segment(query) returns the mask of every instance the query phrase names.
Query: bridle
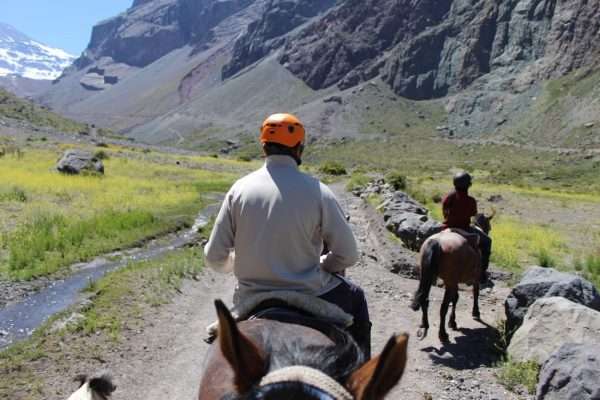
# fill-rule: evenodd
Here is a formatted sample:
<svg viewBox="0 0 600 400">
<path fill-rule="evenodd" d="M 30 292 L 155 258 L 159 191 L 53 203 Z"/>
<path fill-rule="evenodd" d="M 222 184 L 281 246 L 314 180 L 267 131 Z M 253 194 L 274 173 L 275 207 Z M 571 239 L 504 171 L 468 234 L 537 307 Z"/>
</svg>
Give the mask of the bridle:
<svg viewBox="0 0 600 400">
<path fill-rule="evenodd" d="M 302 366 L 292 366 L 276 370 L 268 374 L 261 380 L 260 387 L 281 383 L 287 383 L 296 382 L 306 384 L 316 388 L 321 395 L 319 400 L 353 400 L 353 397 L 346 388 L 329 376 L 322 372 L 313 368 Z"/>
</svg>

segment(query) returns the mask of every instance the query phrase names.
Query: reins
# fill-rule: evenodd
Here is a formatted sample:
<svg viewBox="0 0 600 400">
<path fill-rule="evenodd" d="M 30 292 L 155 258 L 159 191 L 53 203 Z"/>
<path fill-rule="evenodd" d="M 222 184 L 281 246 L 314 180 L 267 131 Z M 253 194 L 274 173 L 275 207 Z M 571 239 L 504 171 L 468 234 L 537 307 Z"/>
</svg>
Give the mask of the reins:
<svg viewBox="0 0 600 400">
<path fill-rule="evenodd" d="M 263 387 L 268 385 L 280 383 L 297 382 L 312 386 L 324 392 L 328 395 L 337 400 L 353 400 L 353 396 L 339 383 L 324 373 L 316 369 L 303 366 L 292 366 L 276 370 L 266 375 L 261 381 L 260 386 Z"/>
</svg>

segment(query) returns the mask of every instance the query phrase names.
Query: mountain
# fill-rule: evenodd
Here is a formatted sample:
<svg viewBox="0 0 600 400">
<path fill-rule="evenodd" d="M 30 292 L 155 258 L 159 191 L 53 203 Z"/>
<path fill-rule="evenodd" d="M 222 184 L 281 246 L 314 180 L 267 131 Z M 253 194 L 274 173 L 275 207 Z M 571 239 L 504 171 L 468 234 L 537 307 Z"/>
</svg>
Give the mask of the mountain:
<svg viewBox="0 0 600 400">
<path fill-rule="evenodd" d="M 195 146 L 254 132 L 259 121 L 268 113 L 281 109 L 298 113 L 316 136 L 360 137 L 431 132 L 440 136 L 532 142 L 547 145 L 596 145 L 599 108 L 597 84 L 600 55 L 600 8 L 597 1 L 577 0 L 230 0 L 135 0 L 127 11 L 94 27 L 88 48 L 40 100 L 67 115 L 116 129 L 144 141 Z"/>
<path fill-rule="evenodd" d="M 37 80 L 52 80 L 57 78 L 61 75 L 62 71 L 72 63 L 75 58 L 71 55 L 62 50 L 50 47 L 43 44 L 30 38 L 9 25 L 0 22 L 0 76 L 16 75 L 25 78 Z"/>
</svg>

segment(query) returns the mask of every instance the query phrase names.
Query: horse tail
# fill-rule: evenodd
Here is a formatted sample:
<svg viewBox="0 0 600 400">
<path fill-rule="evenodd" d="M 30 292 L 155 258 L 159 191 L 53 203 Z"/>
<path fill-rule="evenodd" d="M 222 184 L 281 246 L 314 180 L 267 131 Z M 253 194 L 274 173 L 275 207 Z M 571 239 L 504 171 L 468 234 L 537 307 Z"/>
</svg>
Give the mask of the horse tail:
<svg viewBox="0 0 600 400">
<path fill-rule="evenodd" d="M 414 311 L 418 311 L 423 306 L 427 304 L 431 286 L 434 284 L 437 277 L 440 260 L 442 252 L 440 243 L 438 239 L 429 239 L 423 246 L 420 257 L 420 265 L 421 269 L 419 286 L 415 294 L 411 307 Z"/>
</svg>

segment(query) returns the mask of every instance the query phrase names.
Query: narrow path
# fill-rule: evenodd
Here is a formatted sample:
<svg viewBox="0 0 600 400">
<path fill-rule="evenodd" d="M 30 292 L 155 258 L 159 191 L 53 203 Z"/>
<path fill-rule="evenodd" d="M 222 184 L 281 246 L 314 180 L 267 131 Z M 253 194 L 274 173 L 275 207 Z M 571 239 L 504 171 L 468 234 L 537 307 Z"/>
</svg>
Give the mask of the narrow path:
<svg viewBox="0 0 600 400">
<path fill-rule="evenodd" d="M 383 226 L 380 216 L 360 199 L 344 192 L 342 185 L 333 185 L 342 205 L 351 216 L 351 223 L 361 249 L 361 261 L 349 271 L 349 277 L 363 287 L 367 295 L 373 323 L 373 352 L 378 353 L 392 333 L 405 331 L 411 333 L 410 350 L 407 371 L 400 384 L 388 398 L 408 400 L 445 399 L 518 399 L 516 395 L 508 392 L 496 382 L 493 366 L 497 360 L 493 353 L 494 330 L 484 324 L 473 321 L 470 315 L 471 299 L 470 293 L 462 292 L 457 311 L 457 321 L 462 330 L 455 332 L 450 331 L 451 343 L 442 347 L 437 338 L 438 316 L 442 289 L 433 288 L 430 311 L 431 328 L 429 336 L 422 342 L 418 341 L 415 334 L 420 320 L 420 313 L 412 312 L 408 306 L 418 282 L 390 272 L 385 266 L 399 256 Z M 126 352 L 118 353 L 104 356 L 117 381 L 118 389 L 113 398 L 117 400 L 135 400 L 194 399 L 197 391 L 208 346 L 203 341 L 205 326 L 215 318 L 213 303 L 215 298 L 231 300 L 234 278 L 205 271 L 198 281 L 187 281 L 173 303 L 162 307 L 149 319 L 145 329 L 126 338 Z M 509 289 L 496 287 L 484 290 L 481 300 L 482 319 L 493 326 L 503 310 L 503 301 Z M 400 257 L 408 256 L 402 250 Z"/>
<path fill-rule="evenodd" d="M 380 352 L 391 333 L 405 331 L 411 334 L 407 371 L 400 384 L 388 398 L 408 400 L 443 399 L 518 399 L 516 395 L 506 391 L 496 380 L 493 366 L 499 360 L 494 353 L 495 330 L 472 319 L 471 314 L 472 299 L 470 290 L 461 292 L 457 312 L 458 332 L 449 331 L 451 343 L 443 347 L 436 336 L 439 325 L 439 309 L 444 290 L 437 288 L 432 288 L 429 313 L 431 326 L 428 337 L 418 342 L 416 331 L 420 323 L 421 312 L 414 312 L 408 307 L 418 282 L 389 272 L 379 260 L 388 258 L 384 252 L 389 252 L 389 240 L 381 216 L 362 200 L 344 191 L 342 185 L 334 185 L 333 188 L 342 206 L 351 216 L 351 224 L 362 251 L 361 259 L 357 266 L 349 270 L 349 277 L 365 289 L 373 323 L 373 354 Z M 508 294 L 508 289 L 496 287 L 482 291 L 480 302 L 483 322 L 493 326 L 500 319 L 503 312 L 503 302 Z"/>
</svg>

